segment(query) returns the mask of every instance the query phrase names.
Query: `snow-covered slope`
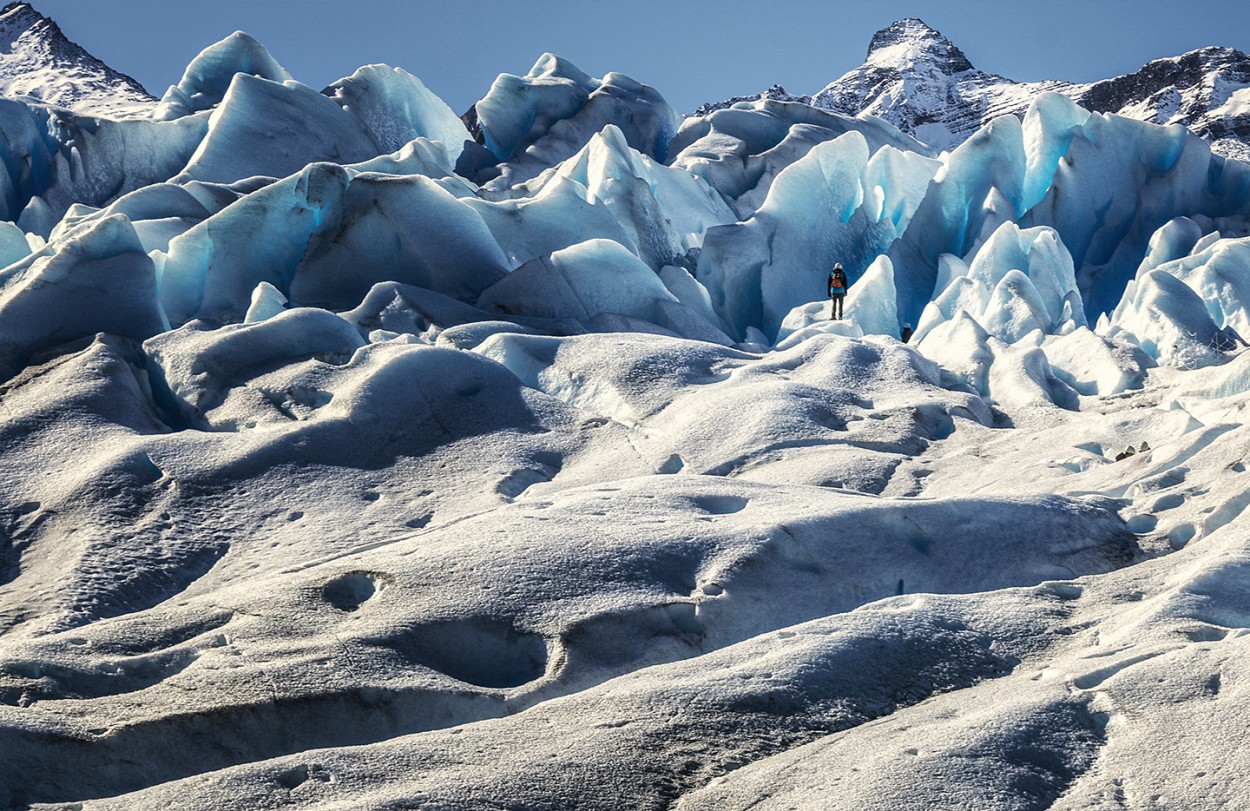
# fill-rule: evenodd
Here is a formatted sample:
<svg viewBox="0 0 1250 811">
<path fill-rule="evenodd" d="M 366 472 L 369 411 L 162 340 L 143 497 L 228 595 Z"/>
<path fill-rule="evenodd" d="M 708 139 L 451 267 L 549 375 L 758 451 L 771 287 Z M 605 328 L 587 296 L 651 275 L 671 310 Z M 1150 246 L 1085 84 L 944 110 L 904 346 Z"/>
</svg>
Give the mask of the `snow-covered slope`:
<svg viewBox="0 0 1250 811">
<path fill-rule="evenodd" d="M 9 97 L 28 96 L 86 114 L 112 117 L 142 117 L 151 113 L 156 101 L 137 81 L 114 70 L 65 37 L 55 22 L 43 16 L 27 3 L 11 2 L 0 11 L 0 96 Z"/>
<path fill-rule="evenodd" d="M 919 19 L 907 17 L 879 31 L 872 37 L 864 63 L 810 96 L 791 96 L 776 86 L 758 97 L 741 97 L 699 107 L 694 115 L 701 116 L 736 103 L 766 97 L 800 102 L 852 116 L 863 114 L 878 116 L 937 149 L 948 149 L 962 142 L 998 115 L 1011 114 L 1021 118 L 1033 100 L 1046 91 L 1062 93 L 1090 111 L 1114 114 L 1162 125 L 1181 124 L 1208 140 L 1219 154 L 1245 160 L 1250 157 L 1250 56 L 1234 49 L 1212 47 L 1149 62 L 1135 73 L 1087 84 L 1059 81 L 1019 82 L 976 69 L 957 46 Z"/>
<path fill-rule="evenodd" d="M 942 155 L 882 119 L 848 116 L 780 98 L 760 99 L 678 122 L 660 93 L 617 73 L 595 78 L 549 53 L 526 75 L 501 75 L 465 125 L 413 75 L 370 65 L 318 92 L 289 76 L 259 43 L 240 33 L 204 50 L 148 121 L 95 119 L 33 101 L 0 100 L 0 808 L 48 809 L 917 808 L 1242 808 L 1250 799 L 1245 732 L 1250 534 L 1250 351 L 1250 167 L 1221 157 L 1192 132 L 1084 110 L 1062 94 L 1040 94 L 1022 117 L 1000 116 Z M 852 278 L 843 320 L 830 321 L 825 279 L 837 260 Z M 960 67 L 955 50 L 924 53 Z"/>
</svg>

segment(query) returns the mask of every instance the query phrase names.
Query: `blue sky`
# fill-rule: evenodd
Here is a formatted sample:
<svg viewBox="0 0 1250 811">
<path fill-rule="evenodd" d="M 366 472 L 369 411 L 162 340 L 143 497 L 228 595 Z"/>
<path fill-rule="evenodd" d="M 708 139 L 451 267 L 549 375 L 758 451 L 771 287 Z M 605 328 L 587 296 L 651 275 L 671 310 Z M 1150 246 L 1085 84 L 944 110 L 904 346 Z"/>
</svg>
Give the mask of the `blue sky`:
<svg viewBox="0 0 1250 811">
<path fill-rule="evenodd" d="M 68 36 L 113 67 L 135 77 L 157 96 L 179 79 L 183 68 L 202 48 L 240 28 L 260 40 L 297 79 L 318 89 L 367 63 L 384 62 L 413 72 L 460 113 L 484 94 L 498 73 L 524 73 L 544 50 L 560 54 L 595 76 L 615 70 L 658 88 L 676 108 L 686 113 L 702 102 L 760 91 L 776 81 L 792 92 L 813 92 L 862 62 L 872 32 L 901 17 L 918 16 L 956 43 L 978 68 L 1019 80 L 1050 78 L 1084 82 L 1132 71 L 1151 58 L 1173 55 L 1205 45 L 1224 45 L 1250 52 L 1250 2 L 1130 0 L 997 0 L 863 0 L 859 2 L 704 0 L 640 0 L 611 3 L 598 0 L 106 0 L 31 0 L 36 9 L 57 21 Z"/>
</svg>

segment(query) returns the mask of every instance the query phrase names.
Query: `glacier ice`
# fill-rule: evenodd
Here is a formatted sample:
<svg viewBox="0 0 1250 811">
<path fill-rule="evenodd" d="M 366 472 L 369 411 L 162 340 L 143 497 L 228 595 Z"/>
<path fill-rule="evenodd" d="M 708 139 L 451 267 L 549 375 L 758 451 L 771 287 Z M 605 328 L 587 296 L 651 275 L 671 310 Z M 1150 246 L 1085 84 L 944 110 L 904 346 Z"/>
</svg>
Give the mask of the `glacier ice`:
<svg viewBox="0 0 1250 811">
<path fill-rule="evenodd" d="M 310 356 L 349 358 L 364 342 L 347 321 L 323 310 L 312 308 L 298 308 L 281 312 L 256 322 L 230 325 L 217 329 L 203 329 L 200 324 L 190 324 L 150 339 L 144 344 L 154 364 L 161 369 L 164 382 L 195 422 L 202 422 L 210 412 L 219 405 L 242 371 L 253 374 L 267 366 L 277 366 Z"/>
<path fill-rule="evenodd" d="M 113 120 L 81 116 L 62 109 L 0 99 L 0 160 L 5 168 L 0 173 L 0 213 L 5 219 L 25 222 L 26 228 L 46 236 L 74 203 L 101 206 L 128 192 L 171 178 L 183 168 L 205 135 L 208 124 L 208 114 L 188 116 L 175 121 Z"/>
<path fill-rule="evenodd" d="M 229 183 L 254 176 L 284 177 L 315 161 L 355 163 L 377 155 L 377 149 L 354 118 L 328 97 L 292 80 L 280 83 L 236 72 L 222 100 L 209 117 L 207 133 L 177 179 Z"/>
<path fill-rule="evenodd" d="M 238 31 L 205 49 L 190 62 L 178 84 L 170 86 L 164 95 L 153 117 L 164 120 L 178 118 L 192 113 L 211 109 L 223 101 L 236 74 L 245 74 L 280 83 L 293 79 L 289 72 L 279 64 L 266 47 L 244 32 Z"/>
<path fill-rule="evenodd" d="M 77 238 L 32 254 L 0 271 L 0 350 L 0 378 L 7 378 L 24 368 L 35 352 L 103 332 L 138 339 L 148 338 L 169 328 L 155 300 L 156 276 L 152 263 L 126 217 L 115 215 L 91 224 Z"/>
<path fill-rule="evenodd" d="M 867 140 L 871 152 L 877 154 L 886 146 L 891 147 L 890 155 L 914 162 L 915 158 L 931 158 L 934 154 L 928 147 L 903 134 L 883 119 L 849 117 L 799 104 L 767 100 L 760 100 L 685 119 L 669 147 L 673 155 L 672 165 L 686 170 L 704 179 L 732 204 L 739 216 L 746 217 L 762 204 L 773 181 L 780 171 L 803 156 L 814 146 L 852 131 L 858 132 Z M 904 189 L 924 172 L 891 171 L 890 184 L 868 184 L 870 189 L 879 185 L 893 192 Z"/>
<path fill-rule="evenodd" d="M 273 317 L 285 311 L 289 300 L 275 287 L 270 283 L 261 281 L 253 291 L 243 322 L 248 324 L 263 321 Z"/>
<path fill-rule="evenodd" d="M 290 284 L 292 300 L 304 304 L 335 307 L 355 303 L 375 282 L 394 281 L 416 285 L 470 301 L 505 272 L 509 264 L 482 218 L 436 182 L 421 175 L 391 175 L 364 173 L 352 177 L 331 209 L 328 205 L 300 260 Z"/>
<path fill-rule="evenodd" d="M 1191 368 L 1222 363 L 1226 358 L 1225 353 L 1237 349 L 1238 341 L 1234 334 L 1214 323 L 1202 299 L 1182 281 L 1162 270 L 1154 270 L 1129 283 L 1122 300 L 1101 332 L 1114 339 L 1120 337 L 1136 345 L 1160 363 Z"/>
<path fill-rule="evenodd" d="M 966 256 L 1007 219 L 1025 227 L 1050 226 L 1072 256 L 1087 318 L 1113 309 L 1127 280 L 1132 278 L 1154 232 L 1177 215 L 1227 216 L 1243 211 L 1250 200 L 1250 167 L 1212 155 L 1206 143 L 1179 127 L 1163 128 L 1115 117 L 1088 114 L 1060 95 L 1044 94 L 1031 106 L 1023 124 L 1010 117 L 998 118 L 951 153 L 910 223 L 911 234 L 905 233 L 890 249 L 900 292 L 900 308 L 905 318 L 916 318 L 932 294 L 941 254 Z"/>
<path fill-rule="evenodd" d="M 1235 806 L 1244 781 L 1200 781 L 1193 773 L 1238 774 L 1229 747 L 1158 747 L 1164 731 L 1216 729 L 1235 740 L 1244 643 L 1229 628 L 1245 591 L 1247 354 L 1241 336 L 1250 333 L 1250 172 L 1182 132 L 1087 113 L 1059 96 L 1040 97 L 1023 122 L 1003 117 L 943 155 L 886 125 L 771 99 L 744 103 L 681 123 L 657 92 L 614 73 L 597 80 L 549 54 L 526 77 L 502 77 L 462 122 L 413 75 L 370 65 L 318 92 L 295 82 L 256 42 L 234 36 L 199 57 L 153 121 L 94 119 L 36 103 L 0 101 L 0 635 L 0 805 L 261 805 L 283 798 L 312 807 L 419 804 L 693 808 L 828 800 L 906 808 L 945 789 L 969 807 L 1098 803 L 1119 789 L 1107 775 L 1128 774 L 1180 807 Z M 845 320 L 830 321 L 824 281 L 834 260 L 852 272 Z M 860 764 L 833 794 L 815 766 Z M 421 793 L 390 776 L 422 767 Z M 572 750 L 585 770 L 550 769 Z"/>
<path fill-rule="evenodd" d="M 357 327 L 363 337 L 382 331 L 392 335 L 416 337 L 427 343 L 441 342 L 443 332 L 457 327 L 488 322 L 502 328 L 530 331 L 519 323 L 489 321 L 490 315 L 479 309 L 458 300 L 425 288 L 394 282 L 383 282 L 373 286 L 356 307 L 339 315 Z"/>
<path fill-rule="evenodd" d="M 1042 348 L 1056 376 L 1082 395 L 1112 395 L 1143 386 L 1148 370 L 1154 366 L 1153 359 L 1133 344 L 1115 344 L 1096 334 L 1087 327 L 1080 327 L 1065 335 L 1047 339 Z"/>
<path fill-rule="evenodd" d="M 599 79 L 590 77 L 567 60 L 549 53 L 542 55 L 525 77 L 501 73 L 485 97 L 475 104 L 472 113 L 485 146 L 501 164 L 478 172 L 475 181 L 504 189 L 531 178 L 578 152 L 591 136 L 610 124 L 619 126 L 629 146 L 663 163 L 667 160 L 670 144 L 681 118 L 654 88 L 639 83 L 620 73 L 610 73 Z"/>
<path fill-rule="evenodd" d="M 337 165 L 320 163 L 251 194 L 172 240 L 167 255 L 160 256 L 162 305 L 174 324 L 196 318 L 239 319 L 246 311 L 252 289 L 264 280 L 289 296 L 294 303 L 345 308 L 354 306 L 376 281 L 415 282 L 469 301 L 504 274 L 509 265 L 480 216 L 434 181 L 422 175 L 359 174 Z M 389 216 L 361 217 L 385 202 Z"/>
<path fill-rule="evenodd" d="M 818 335 L 827 334 L 853 338 L 865 338 L 864 331 L 854 321 L 847 318 L 839 320 L 832 320 L 829 315 L 830 303 L 817 301 L 795 307 L 783 320 L 773 346 L 774 350 L 787 350 Z"/>
<path fill-rule="evenodd" d="M 1044 351 L 1038 346 L 1006 343 L 987 332 L 966 311 L 959 311 L 953 318 L 932 329 L 917 343 L 917 348 L 940 366 L 943 382 L 948 385 L 963 385 L 1007 407 L 1018 408 L 1057 406 L 1070 410 L 1078 409 L 1078 392 L 1053 369 Z"/>
<path fill-rule="evenodd" d="M 8 221 L 0 221 L 0 267 L 7 267 L 24 258 L 32 253 L 32 247 L 25 234 L 17 225 Z"/>
<path fill-rule="evenodd" d="M 470 202 L 486 217 L 501 244 L 509 247 L 513 259 L 519 263 L 552 250 L 568 247 L 570 237 L 583 230 L 587 239 L 598 234 L 624 244 L 656 270 L 700 247 L 708 228 L 736 220 L 730 210 L 708 185 L 684 171 L 667 167 L 632 148 L 620 128 L 611 124 L 590 136 L 584 147 L 561 163 L 498 199 Z"/>
<path fill-rule="evenodd" d="M 854 263 L 875 246 L 863 236 L 861 223 L 846 225 L 864 200 L 860 179 L 869 156 L 867 143 L 859 133 L 852 132 L 818 145 L 778 175 L 763 206 L 748 221 L 709 230 L 699 259 L 698 276 L 708 288 L 720 316 L 740 333 L 748 326 L 758 325 L 766 335 L 775 334 L 783 317 L 792 307 L 815 297 L 835 261 L 842 261 L 853 283 L 860 269 Z M 852 244 L 861 246 L 852 256 Z"/>
<path fill-rule="evenodd" d="M 853 322 L 865 333 L 898 336 L 900 328 L 892 266 L 888 257 L 883 255 L 873 261 L 853 287 L 848 291 L 844 317 Z"/>
<path fill-rule="evenodd" d="M 416 77 L 399 68 L 392 68 L 386 65 L 369 65 L 359 69 L 351 76 L 333 83 L 323 91 L 355 119 L 361 130 L 371 137 L 375 154 L 383 155 L 396 152 L 415 139 L 424 138 L 442 143 L 453 163 L 458 157 L 471 136 L 457 115 Z"/>
<path fill-rule="evenodd" d="M 1250 334 L 1250 280 L 1246 277 L 1250 269 L 1250 239 L 1244 237 L 1195 242 L 1191 253 L 1159 264 L 1155 268 L 1175 276 L 1192 289 L 1203 301 L 1213 322 L 1219 327 L 1230 328 L 1238 334 Z M 1148 256 L 1143 262 L 1142 268 L 1150 267 Z"/>
<path fill-rule="evenodd" d="M 476 118 L 486 147 L 500 160 L 507 160 L 547 133 L 551 126 L 572 116 L 586 104 L 586 98 L 600 86 L 601 82 L 587 75 L 569 61 L 547 52 L 541 56 L 525 76 L 502 74 L 496 79 L 487 95 L 474 105 Z"/>
<path fill-rule="evenodd" d="M 1138 277 L 1146 271 L 1155 269 L 1163 264 L 1190 255 L 1204 236 L 1200 225 L 1189 217 L 1178 217 L 1168 222 L 1158 229 L 1151 237 L 1146 254 L 1137 270 Z"/>
</svg>

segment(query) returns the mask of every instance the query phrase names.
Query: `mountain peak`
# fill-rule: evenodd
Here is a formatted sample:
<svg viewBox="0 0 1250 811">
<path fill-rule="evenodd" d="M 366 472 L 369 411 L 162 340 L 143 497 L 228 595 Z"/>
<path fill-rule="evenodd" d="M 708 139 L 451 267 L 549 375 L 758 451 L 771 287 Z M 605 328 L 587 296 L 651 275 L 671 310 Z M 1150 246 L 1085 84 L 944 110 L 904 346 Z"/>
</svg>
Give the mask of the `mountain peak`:
<svg viewBox="0 0 1250 811">
<path fill-rule="evenodd" d="M 974 69 L 972 65 L 962 51 L 937 31 L 918 18 L 912 17 L 897 21 L 876 32 L 870 41 L 866 61 L 871 64 L 899 68 L 911 67 L 919 62 L 934 64 L 945 73 L 951 74 Z"/>
<path fill-rule="evenodd" d="M 145 115 L 156 102 L 134 79 L 114 70 L 65 37 L 58 25 L 26 2 L 11 2 L 0 10 L 0 97 L 27 96 L 83 113 L 116 116 Z"/>
<path fill-rule="evenodd" d="M 0 16 L 9 17 L 11 13 L 17 12 L 13 16 L 14 19 L 22 17 L 32 16 L 39 19 L 46 19 L 33 8 L 29 3 L 23 2 L 8 2 L 0 11 Z"/>
<path fill-rule="evenodd" d="M 10 2 L 0 10 L 0 44 L 7 46 L 5 50 L 11 50 L 14 43 L 30 32 L 41 39 L 50 39 L 63 36 L 55 22 L 41 14 L 26 2 Z"/>
</svg>

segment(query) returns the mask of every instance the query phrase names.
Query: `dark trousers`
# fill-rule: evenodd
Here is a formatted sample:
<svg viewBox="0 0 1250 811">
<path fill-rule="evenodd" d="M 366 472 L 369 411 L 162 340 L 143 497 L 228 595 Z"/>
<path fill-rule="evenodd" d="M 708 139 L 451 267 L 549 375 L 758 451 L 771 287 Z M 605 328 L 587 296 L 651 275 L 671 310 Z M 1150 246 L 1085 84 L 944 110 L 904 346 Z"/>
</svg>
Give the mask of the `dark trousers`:
<svg viewBox="0 0 1250 811">
<path fill-rule="evenodd" d="M 831 297 L 831 319 L 841 319 L 843 312 L 843 301 L 845 297 L 845 294 L 833 294 Z"/>
</svg>

